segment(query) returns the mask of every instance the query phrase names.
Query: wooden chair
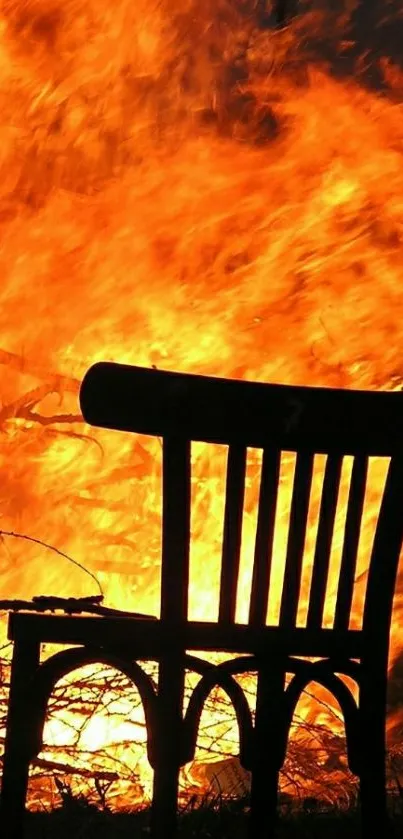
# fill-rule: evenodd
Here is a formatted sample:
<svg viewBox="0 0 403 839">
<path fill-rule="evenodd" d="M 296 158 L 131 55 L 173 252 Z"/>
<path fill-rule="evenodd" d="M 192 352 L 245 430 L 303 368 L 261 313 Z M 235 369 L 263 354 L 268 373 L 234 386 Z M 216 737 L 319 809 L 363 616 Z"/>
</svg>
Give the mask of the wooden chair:
<svg viewBox="0 0 403 839">
<path fill-rule="evenodd" d="M 29 763 L 40 750 L 46 707 L 50 692 L 60 677 L 81 665 L 97 660 L 117 667 L 136 683 L 143 701 L 148 734 L 148 756 L 154 771 L 152 834 L 155 839 L 175 837 L 179 769 L 194 756 L 199 722 L 205 700 L 215 684 L 224 689 L 233 702 L 239 727 L 241 763 L 251 774 L 250 837 L 271 837 L 276 813 L 278 776 L 284 760 L 292 716 L 301 693 L 312 680 L 332 692 L 343 710 L 349 766 L 360 779 L 363 834 L 386 835 L 385 722 L 388 651 L 393 594 L 403 535 L 403 394 L 395 392 L 362 392 L 274 385 L 203 377 L 101 362 L 88 370 L 81 387 L 81 408 L 86 421 L 96 426 L 163 438 L 163 487 L 161 609 L 159 620 L 12 613 L 8 630 L 14 646 L 2 790 L 2 828 L 5 839 L 21 839 Z M 228 445 L 228 452 L 218 621 L 195 621 L 188 618 L 191 462 L 191 441 Z M 263 450 L 248 623 L 242 625 L 235 620 L 248 446 Z M 370 457 L 387 458 L 387 475 L 375 529 L 364 600 L 361 629 L 350 628 L 356 566 Z M 278 625 L 266 625 L 281 452 L 296 452 Z M 327 580 L 342 467 L 345 456 L 353 458 L 333 626 L 323 627 Z M 299 627 L 297 616 L 315 454 L 326 455 L 306 622 Z M 257 671 L 256 713 L 252 716 L 245 695 L 233 675 Z M 235 658 L 214 667 L 187 650 L 233 653 Z M 197 671 L 201 677 L 183 714 L 185 669 Z M 40 664 L 40 647 L 43 642 L 73 645 Z M 158 690 L 136 660 L 155 659 L 159 664 Z M 342 677 L 350 676 L 358 686 L 357 702 Z M 294 674 L 287 685 L 286 674 Z"/>
</svg>

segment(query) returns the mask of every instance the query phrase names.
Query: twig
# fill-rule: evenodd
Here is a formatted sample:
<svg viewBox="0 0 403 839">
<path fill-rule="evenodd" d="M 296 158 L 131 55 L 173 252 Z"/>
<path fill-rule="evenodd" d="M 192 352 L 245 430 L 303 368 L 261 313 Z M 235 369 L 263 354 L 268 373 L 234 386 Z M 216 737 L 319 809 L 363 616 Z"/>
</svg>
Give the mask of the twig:
<svg viewBox="0 0 403 839">
<path fill-rule="evenodd" d="M 119 776 L 116 772 L 105 770 L 98 770 L 81 768 L 71 764 L 63 763 L 49 759 L 37 757 L 33 759 L 32 763 L 36 767 L 44 769 L 48 771 L 55 771 L 66 774 L 73 775 L 78 775 L 82 777 L 93 778 L 99 780 L 113 781 L 118 780 Z"/>
<path fill-rule="evenodd" d="M 94 580 L 100 592 L 100 594 L 104 599 L 104 593 L 101 584 L 95 574 L 88 569 L 79 562 L 57 548 L 45 542 L 44 541 L 28 535 L 5 530 L 0 530 L 0 537 L 6 536 L 31 542 L 40 545 L 40 546 L 52 551 L 73 564 L 89 576 Z"/>
<path fill-rule="evenodd" d="M 27 363 L 23 356 L 1 349 L 0 350 L 0 364 L 8 365 L 22 374 L 29 372 L 30 377 L 33 375 L 47 380 L 49 389 L 58 392 L 61 390 L 72 393 L 77 393 L 80 385 L 79 380 L 71 376 L 67 376 L 58 374 L 49 374 L 49 371 L 45 369 L 40 365 L 32 361 L 32 359 L 29 360 L 29 369 Z"/>
</svg>

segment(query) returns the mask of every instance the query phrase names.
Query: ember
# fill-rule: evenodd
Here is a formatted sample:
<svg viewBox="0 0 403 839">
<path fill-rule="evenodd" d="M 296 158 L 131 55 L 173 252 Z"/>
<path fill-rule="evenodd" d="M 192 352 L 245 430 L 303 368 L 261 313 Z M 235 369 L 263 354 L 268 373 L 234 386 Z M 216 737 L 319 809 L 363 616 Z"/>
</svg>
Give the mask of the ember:
<svg viewBox="0 0 403 839">
<path fill-rule="evenodd" d="M 262 30 L 253 0 L 117 0 L 112 6 L 104 0 L 6 0 L 0 13 L 1 106 L 0 255 L 1 392 L 0 455 L 2 468 L 1 527 L 59 547 L 100 579 L 107 607 L 158 614 L 160 533 L 160 449 L 157 441 L 86 429 L 77 411 L 78 382 L 90 364 L 100 359 L 256 380 L 380 389 L 401 389 L 403 369 L 400 357 L 403 163 L 402 76 L 391 32 L 400 45 L 401 24 L 392 2 L 370 22 L 363 4 L 341 1 L 331 12 L 318 0 L 283 30 Z M 31 799 L 52 800 L 51 772 L 76 776 L 81 790 L 87 777 L 95 778 L 100 790 L 110 786 L 115 805 L 147 797 L 150 772 L 143 752 L 144 730 L 138 699 L 121 676 L 98 667 L 60 683 L 50 710 L 46 751 L 36 767 Z M 345 772 L 340 714 L 324 691 L 301 703 L 283 786 L 302 783 L 316 795 L 318 762 L 342 797 L 355 789 Z M 96 594 L 95 581 L 66 559 L 40 545 L 1 536 L 1 597 L 25 599 L 41 594 L 75 598 Z M 192 527 L 198 543 L 192 558 L 191 616 L 206 619 L 216 607 L 206 589 L 218 575 L 217 547 L 222 513 L 224 451 L 211 461 L 201 445 L 194 451 L 198 496 Z M 218 691 L 206 708 L 200 747 L 204 765 L 186 769 L 183 782 L 187 790 L 204 790 L 210 782 L 205 758 L 233 754 L 235 735 L 234 717 Z M 250 585 L 249 543 L 254 529 L 258 461 L 251 453 L 243 552 L 243 584 Z M 396 679 L 401 669 L 402 584 L 395 601 L 391 667 Z M 390 723 L 392 759 L 401 753 L 401 699 L 394 689 Z M 356 594 L 357 616 L 368 548 L 364 528 Z M 336 532 L 332 570 L 336 579 L 339 558 Z M 3 719 L 6 705 L 6 664 L 1 689 Z M 281 515 L 277 538 L 279 563 L 282 550 Z M 293 468 L 292 458 L 282 464 L 285 477 Z M 367 522 L 377 513 L 374 497 Z M 246 619 L 239 596 L 238 619 Z M 327 594 L 332 609 L 332 579 Z M 283 508 L 290 502 L 284 489 Z"/>
</svg>

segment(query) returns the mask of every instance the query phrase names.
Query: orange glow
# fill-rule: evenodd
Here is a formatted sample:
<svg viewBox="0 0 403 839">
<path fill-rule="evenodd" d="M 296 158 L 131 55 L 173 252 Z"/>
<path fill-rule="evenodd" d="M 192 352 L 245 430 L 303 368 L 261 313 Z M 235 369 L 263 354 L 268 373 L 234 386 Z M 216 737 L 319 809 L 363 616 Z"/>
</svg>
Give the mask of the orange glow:
<svg viewBox="0 0 403 839">
<path fill-rule="evenodd" d="M 85 428 L 78 417 L 77 397 L 80 380 L 90 364 L 102 359 L 162 368 L 263 381 L 380 389 L 400 388 L 403 381 L 402 346 L 403 127 L 400 71 L 385 53 L 380 65 L 388 86 L 382 96 L 357 77 L 334 75 L 315 42 L 328 45 L 332 57 L 345 49 L 344 17 L 311 12 L 282 32 L 258 31 L 253 0 L 64 0 L 5 0 L 0 11 L 0 167 L 0 296 L 1 470 L 0 529 L 25 533 L 61 548 L 98 576 L 110 606 L 158 614 L 160 534 L 160 441 Z M 202 445 L 194 448 L 195 467 L 190 617 L 215 617 L 218 608 L 207 587 L 217 585 L 222 518 L 224 451 L 217 451 L 214 461 Z M 2 537 L 0 548 L 1 595 L 26 598 L 40 594 L 78 596 L 94 593 L 94 581 L 64 559 L 34 545 Z M 246 621 L 260 456 L 250 452 L 238 620 Z M 90 751 L 115 738 L 145 740 L 140 718 L 126 708 L 112 730 L 100 714 L 82 735 L 81 748 Z M 317 459 L 299 621 L 304 621 L 322 461 Z M 289 501 L 285 479 L 293 470 L 292 456 L 283 457 L 284 482 L 277 521 L 275 576 L 284 560 L 284 519 Z M 369 497 L 354 603 L 357 620 L 377 498 Z M 333 549 L 326 622 L 331 621 L 340 552 L 341 501 Z M 402 587 L 396 597 L 392 637 L 392 662 L 401 654 Z M 61 721 L 46 730 L 50 750 L 66 732 Z M 149 790 L 149 773 L 142 749 L 140 760 L 144 788 Z M 275 620 L 280 595 L 275 586 L 268 619 Z M 307 697 L 300 715 L 311 720 L 315 708 Z M 223 753 L 230 750 L 217 706 Z"/>
</svg>

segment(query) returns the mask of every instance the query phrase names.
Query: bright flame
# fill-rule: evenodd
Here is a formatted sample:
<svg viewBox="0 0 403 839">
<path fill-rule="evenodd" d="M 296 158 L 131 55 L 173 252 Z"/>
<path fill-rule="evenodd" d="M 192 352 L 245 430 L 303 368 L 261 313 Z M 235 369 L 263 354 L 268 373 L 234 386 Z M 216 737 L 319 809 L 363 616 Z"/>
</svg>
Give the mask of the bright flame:
<svg viewBox="0 0 403 839">
<path fill-rule="evenodd" d="M 345 17 L 314 11 L 283 32 L 258 31 L 252 0 L 135 0 L 65 0 L 6 0 L 0 14 L 1 110 L 0 188 L 1 470 L 1 528 L 29 534 L 63 549 L 99 576 L 109 605 L 158 613 L 160 537 L 160 442 L 83 428 L 76 415 L 79 381 L 90 364 L 101 359 L 257 380 L 367 388 L 393 388 L 401 386 L 401 304 L 403 179 L 402 154 L 401 72 L 385 51 L 378 67 L 394 96 L 381 95 L 356 79 L 332 75 L 330 66 L 346 48 Z M 190 611 L 192 617 L 215 616 L 208 585 L 218 585 L 218 559 L 223 495 L 221 451 L 213 462 L 201 446 L 197 450 Z M 89 578 L 55 554 L 3 537 L 0 555 L 2 592 L 24 598 L 43 593 L 78 596 L 94 592 Z M 250 459 L 238 618 L 246 620 L 250 572 L 258 466 Z M 108 724 L 97 714 L 82 735 L 81 746 L 91 751 L 114 737 L 139 736 L 138 722 Z M 276 536 L 276 575 L 284 561 L 284 531 L 280 524 L 289 504 L 285 483 Z M 340 555 L 340 528 L 336 528 L 326 621 L 330 619 Z M 392 634 L 392 657 L 400 656 L 400 589 Z M 67 717 L 46 731 L 50 745 L 60 743 Z M 369 544 L 364 543 L 358 572 L 365 572 Z M 280 602 L 276 590 L 268 612 L 273 620 Z M 307 557 L 313 545 L 313 529 L 307 540 Z M 303 579 L 308 586 L 310 567 L 307 560 Z M 302 596 L 300 620 L 307 614 Z M 309 700 L 302 713 L 313 713 Z M 357 586 L 356 610 L 362 596 Z"/>
</svg>

